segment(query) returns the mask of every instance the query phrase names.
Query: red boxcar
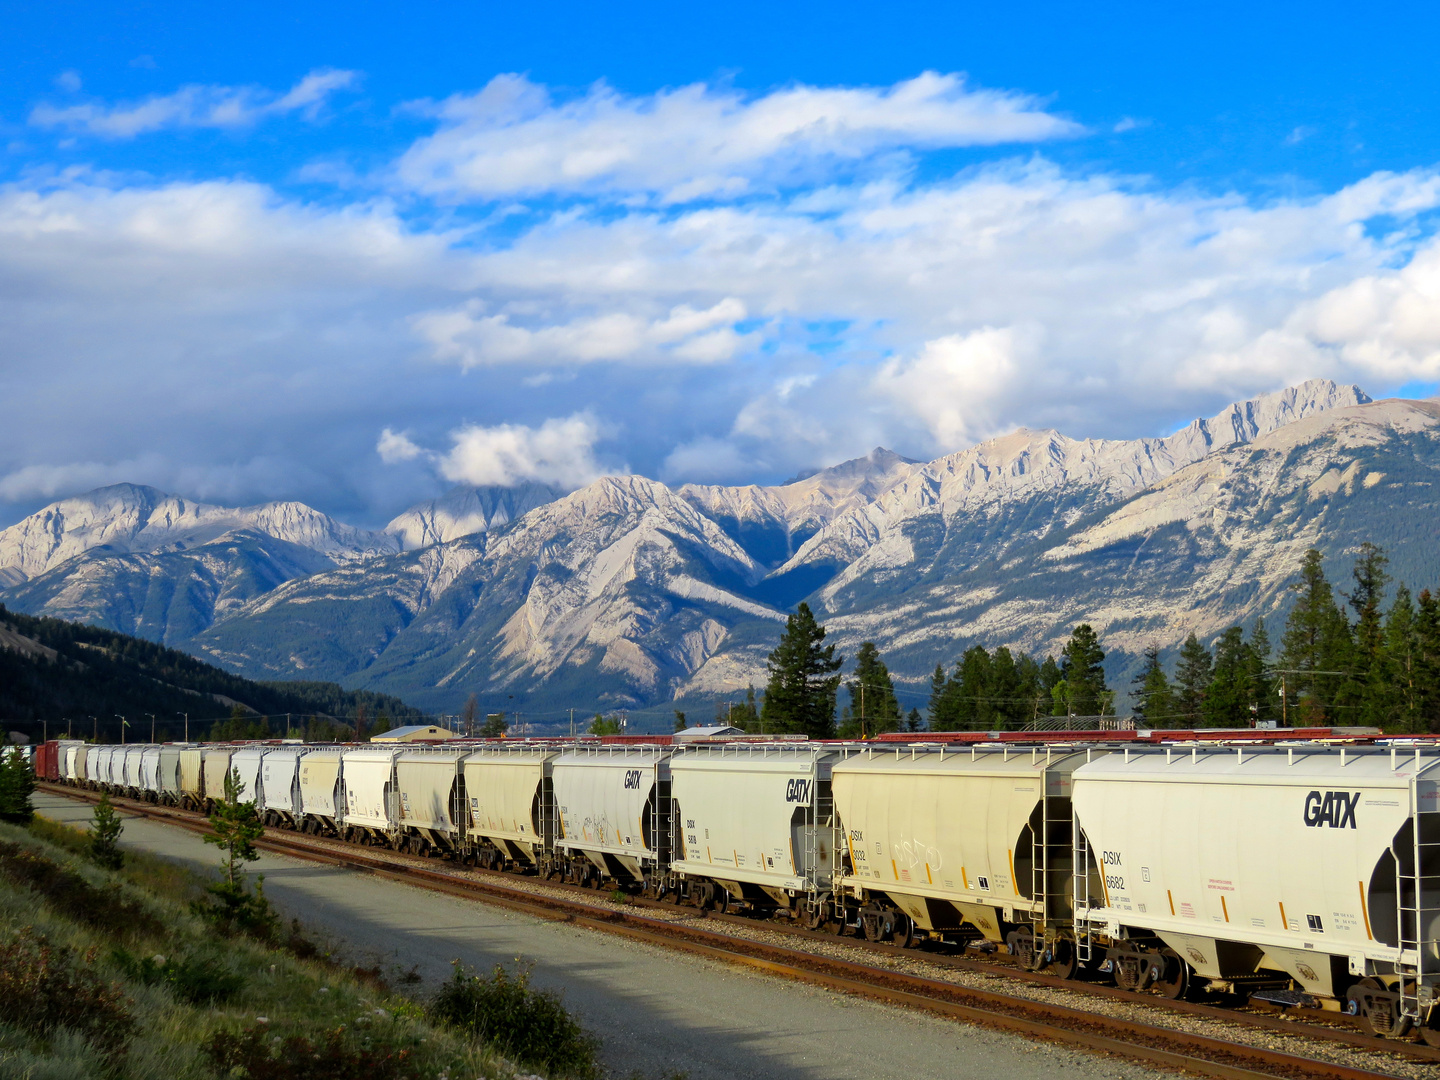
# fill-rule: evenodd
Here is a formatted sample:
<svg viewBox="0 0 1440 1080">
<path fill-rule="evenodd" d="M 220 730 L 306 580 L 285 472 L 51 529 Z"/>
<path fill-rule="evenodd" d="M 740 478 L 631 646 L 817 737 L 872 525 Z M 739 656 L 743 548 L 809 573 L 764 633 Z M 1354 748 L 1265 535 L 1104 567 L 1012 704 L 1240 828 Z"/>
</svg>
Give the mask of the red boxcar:
<svg viewBox="0 0 1440 1080">
<path fill-rule="evenodd" d="M 35 773 L 38 778 L 49 780 L 59 780 L 59 765 L 58 740 L 51 740 L 38 745 L 35 750 L 34 769 Z"/>
</svg>

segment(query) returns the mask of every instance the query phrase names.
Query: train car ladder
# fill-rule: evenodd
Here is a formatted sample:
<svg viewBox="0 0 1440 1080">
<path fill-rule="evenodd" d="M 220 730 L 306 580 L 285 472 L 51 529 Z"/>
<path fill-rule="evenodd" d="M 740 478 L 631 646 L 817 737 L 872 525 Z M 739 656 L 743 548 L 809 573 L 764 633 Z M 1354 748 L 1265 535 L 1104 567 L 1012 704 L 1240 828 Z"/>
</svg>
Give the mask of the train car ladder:
<svg viewBox="0 0 1440 1080">
<path fill-rule="evenodd" d="M 1440 813 L 1420 811 L 1420 786 L 1433 787 L 1434 781 L 1411 778 L 1412 831 L 1410 851 L 1396 853 L 1397 898 L 1400 954 L 1397 972 L 1403 976 L 1399 981 L 1402 1014 L 1421 1016 L 1421 990 L 1425 992 L 1426 1007 L 1440 974 L 1440 940 L 1434 935 L 1440 923 Z"/>
<path fill-rule="evenodd" d="M 1087 837 L 1073 817 L 1073 807 L 1072 803 L 1072 829 L 1073 851 L 1072 879 L 1077 959 L 1082 963 L 1089 964 L 1092 960 L 1092 933 L 1089 915 L 1092 904 L 1089 893 L 1090 869 L 1090 850 Z"/>
<path fill-rule="evenodd" d="M 1070 845 L 1069 834 L 1071 812 L 1069 799 L 1041 794 L 1040 834 L 1033 838 L 1035 848 L 1031 871 L 1032 877 L 1030 894 L 1038 914 L 1037 925 L 1046 926 L 1064 914 L 1056 905 L 1063 900 L 1063 884 L 1056 877 L 1064 861 L 1061 856 Z"/>
</svg>

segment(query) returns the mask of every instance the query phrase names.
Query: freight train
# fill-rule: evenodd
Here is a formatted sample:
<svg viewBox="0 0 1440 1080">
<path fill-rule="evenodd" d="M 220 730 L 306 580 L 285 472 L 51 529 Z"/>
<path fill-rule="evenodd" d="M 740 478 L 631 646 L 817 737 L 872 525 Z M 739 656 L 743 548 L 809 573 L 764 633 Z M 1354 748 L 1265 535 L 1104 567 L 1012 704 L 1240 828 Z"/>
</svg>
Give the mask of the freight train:
<svg viewBox="0 0 1440 1080">
<path fill-rule="evenodd" d="M 464 741 L 426 745 L 313 746 L 286 744 L 96 746 L 60 741 L 37 748 L 36 772 L 54 781 L 205 811 L 233 769 L 268 825 L 707 908 L 749 912 L 907 948 L 928 940 L 1008 953 L 1026 968 L 1069 978 L 1109 978 L 1119 987 L 1179 998 L 1204 992 L 1264 996 L 1350 1012 L 1376 1034 L 1440 1040 L 1440 744 L 1313 729 L 1287 732 L 977 734 L 861 743 L 645 739 Z"/>
</svg>

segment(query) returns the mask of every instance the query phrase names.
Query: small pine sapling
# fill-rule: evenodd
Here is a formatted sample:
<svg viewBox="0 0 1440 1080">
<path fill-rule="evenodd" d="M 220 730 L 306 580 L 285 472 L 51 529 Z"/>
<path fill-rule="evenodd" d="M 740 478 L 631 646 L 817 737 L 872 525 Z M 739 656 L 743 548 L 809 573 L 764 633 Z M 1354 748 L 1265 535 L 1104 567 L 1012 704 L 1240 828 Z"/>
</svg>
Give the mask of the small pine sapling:
<svg viewBox="0 0 1440 1080">
<path fill-rule="evenodd" d="M 120 817 L 109 800 L 108 794 L 103 793 L 94 811 L 89 831 L 89 854 L 92 861 L 103 868 L 117 871 L 123 867 L 124 857 L 117 844 L 124 828 Z"/>
</svg>

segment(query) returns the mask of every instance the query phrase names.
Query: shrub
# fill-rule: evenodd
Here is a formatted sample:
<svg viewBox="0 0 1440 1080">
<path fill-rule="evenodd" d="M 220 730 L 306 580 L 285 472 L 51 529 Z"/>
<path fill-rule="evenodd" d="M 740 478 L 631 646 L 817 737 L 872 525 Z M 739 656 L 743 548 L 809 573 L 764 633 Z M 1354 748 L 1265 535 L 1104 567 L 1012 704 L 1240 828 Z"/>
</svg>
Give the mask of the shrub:
<svg viewBox="0 0 1440 1080">
<path fill-rule="evenodd" d="M 284 1037 L 274 1035 L 266 1025 L 260 1025 L 240 1032 L 218 1031 L 203 1045 L 204 1054 L 222 1076 L 240 1075 L 252 1080 L 418 1080 L 420 1073 L 410 1060 L 411 1050 L 381 1043 L 347 1044 L 343 1027 L 330 1031 L 318 1042 L 297 1034 Z"/>
<path fill-rule="evenodd" d="M 117 947 L 111 951 L 111 958 L 127 977 L 148 986 L 163 985 L 178 999 L 194 1006 L 224 1002 L 234 997 L 244 987 L 244 979 L 212 957 L 167 958 L 162 955 L 147 957 L 136 957 L 125 949 Z"/>
<path fill-rule="evenodd" d="M 52 860 L 18 844 L 0 841 L 0 874 L 15 883 L 29 887 L 37 893 L 58 913 L 100 930 L 117 935 L 159 936 L 166 932 L 166 927 L 147 909 L 136 903 L 91 885 L 84 877 Z"/>
<path fill-rule="evenodd" d="M 118 846 L 118 840 L 123 831 L 123 823 L 110 802 L 108 794 L 103 793 L 94 811 L 89 836 L 89 857 L 98 865 L 111 871 L 121 869 L 124 864 L 124 857 Z"/>
<path fill-rule="evenodd" d="M 432 1019 L 462 1029 L 523 1066 L 587 1080 L 600 1076 L 597 1039 L 583 1029 L 564 1007 L 559 994 L 530 988 L 528 967 L 518 967 L 513 974 L 498 964 L 489 978 L 471 974 L 457 960 L 452 978 L 441 987 L 430 1007 Z"/>
<path fill-rule="evenodd" d="M 0 1020 L 38 1036 L 47 1036 L 58 1028 L 68 1028 L 85 1036 L 96 1048 L 108 1055 L 122 1053 L 136 1026 L 120 986 L 104 982 L 93 970 L 93 958 L 87 956 L 81 963 L 68 948 L 53 946 L 43 937 L 25 929 L 0 944 Z"/>
</svg>

